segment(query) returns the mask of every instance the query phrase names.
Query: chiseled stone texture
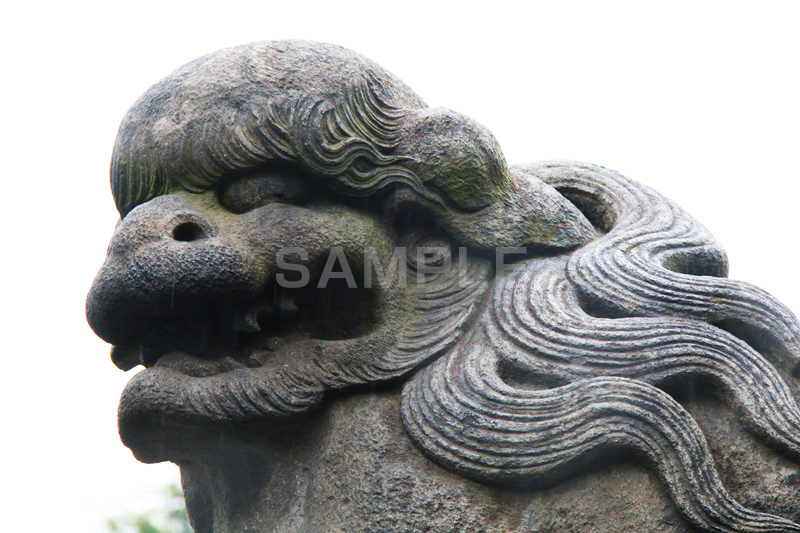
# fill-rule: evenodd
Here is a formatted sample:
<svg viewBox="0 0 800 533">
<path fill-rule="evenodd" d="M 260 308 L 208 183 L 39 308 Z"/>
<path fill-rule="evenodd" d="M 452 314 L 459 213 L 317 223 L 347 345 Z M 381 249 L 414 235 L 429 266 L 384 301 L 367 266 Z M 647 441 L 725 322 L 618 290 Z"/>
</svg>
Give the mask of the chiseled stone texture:
<svg viewBox="0 0 800 533">
<path fill-rule="evenodd" d="M 112 361 L 123 370 L 143 365 L 122 394 L 119 412 L 120 437 L 143 462 L 173 461 L 181 467 L 190 518 L 198 533 L 262 531 L 475 532 L 800 532 L 800 414 L 795 377 L 800 367 L 800 323 L 790 310 L 760 288 L 729 278 L 725 250 L 701 224 L 660 193 L 603 167 L 568 160 L 508 166 L 497 141 L 486 127 L 455 111 L 431 107 L 392 74 L 352 50 L 303 40 L 253 43 L 220 51 L 187 64 L 153 86 L 130 108 L 120 127 L 110 167 L 112 190 L 121 218 L 87 300 L 87 319 L 96 333 L 112 345 Z"/>
<path fill-rule="evenodd" d="M 475 483 L 445 470 L 422 456 L 405 434 L 398 409 L 398 390 L 355 394 L 336 399 L 306 419 L 301 426 L 267 442 L 256 433 L 240 442 L 220 434 L 213 469 L 184 463 L 181 467 L 188 505 L 194 517 L 206 517 L 209 509 L 214 509 L 214 517 L 196 524 L 197 531 L 384 532 L 428 531 L 433 533 L 482 532 L 600 533 L 629 532 L 679 533 L 700 531 L 683 520 L 658 479 L 646 465 L 614 456 L 600 462 L 587 463 L 574 477 L 537 490 L 502 488 Z M 800 479 L 797 466 L 762 444 L 715 400 L 705 399 L 684 402 L 703 428 L 716 436 L 711 442 L 725 484 L 736 498 L 755 509 L 772 510 L 798 518 L 797 501 Z"/>
<path fill-rule="evenodd" d="M 658 481 L 646 468 L 614 460 L 604 465 L 588 465 L 573 478 L 544 490 L 510 490 L 476 483 L 443 469 L 423 456 L 406 435 L 400 419 L 398 395 L 397 391 L 360 393 L 337 399 L 305 420 L 300 430 L 289 429 L 286 438 L 277 437 L 267 443 L 256 434 L 245 443 L 234 443 L 221 436 L 218 449 L 225 457 L 214 468 L 180 465 L 189 509 L 195 517 L 206 513 L 194 508 L 208 504 L 194 493 L 207 494 L 212 486 L 215 514 L 212 522 L 195 524 L 197 531 L 276 531 L 295 533 L 312 531 L 390 533 L 425 531 L 433 533 L 482 532 L 540 532 L 693 531 L 683 522 Z"/>
</svg>

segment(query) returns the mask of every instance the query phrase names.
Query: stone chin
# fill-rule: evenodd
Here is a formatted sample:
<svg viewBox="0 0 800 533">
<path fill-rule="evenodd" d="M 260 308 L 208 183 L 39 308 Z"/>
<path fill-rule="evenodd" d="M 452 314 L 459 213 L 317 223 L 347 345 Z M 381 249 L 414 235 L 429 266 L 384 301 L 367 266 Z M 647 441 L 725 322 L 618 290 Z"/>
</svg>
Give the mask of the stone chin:
<svg viewBox="0 0 800 533">
<path fill-rule="evenodd" d="M 595 230 L 572 203 L 531 174 L 508 168 L 491 133 L 473 120 L 448 110 L 426 108 L 422 100 L 394 76 L 359 55 L 337 47 L 303 42 L 259 43 L 222 51 L 186 65 L 151 88 L 129 111 L 121 125 L 112 160 L 111 187 L 121 216 L 104 263 L 87 298 L 87 318 L 95 333 L 113 345 L 112 360 L 122 369 L 145 366 L 127 385 L 120 402 L 120 433 L 125 444 L 144 462 L 186 459 L 202 435 L 260 423 L 262 429 L 292 420 L 319 405 L 326 391 L 395 379 L 448 350 L 471 324 L 491 281 L 494 245 L 553 251 L 572 249 L 596 237 Z M 334 255 L 351 267 L 356 286 L 339 277 L 319 286 Z M 375 264 L 384 272 L 391 266 L 407 272 L 387 276 L 386 282 L 367 284 L 363 275 Z M 416 250 L 429 246 L 444 251 L 429 266 Z M 307 283 L 287 288 L 299 277 L 298 263 L 306 269 Z M 397 263 L 398 246 L 411 251 Z M 365 253 L 373 253 L 377 263 L 365 263 Z M 470 250 L 463 258 L 456 251 L 462 244 Z"/>
</svg>

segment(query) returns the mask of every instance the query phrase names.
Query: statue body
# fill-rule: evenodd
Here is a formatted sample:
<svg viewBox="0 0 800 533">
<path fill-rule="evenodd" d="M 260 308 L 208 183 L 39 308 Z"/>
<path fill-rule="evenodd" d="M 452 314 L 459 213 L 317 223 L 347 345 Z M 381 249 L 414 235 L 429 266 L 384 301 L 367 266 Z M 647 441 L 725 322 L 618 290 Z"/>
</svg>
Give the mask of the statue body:
<svg viewBox="0 0 800 533">
<path fill-rule="evenodd" d="M 219 450 L 206 450 L 203 461 L 180 467 L 189 512 L 198 531 L 348 532 L 353 531 L 396 532 L 421 531 L 442 532 L 603 531 L 690 531 L 660 486 L 659 480 L 643 466 L 624 462 L 588 464 L 582 473 L 554 487 L 537 489 L 490 486 L 472 481 L 442 468 L 423 456 L 408 438 L 403 427 L 399 407 L 399 391 L 359 393 L 335 400 L 303 422 L 302 429 L 290 430 L 280 438 L 224 439 Z"/>
<path fill-rule="evenodd" d="M 113 345 L 112 360 L 122 369 L 145 366 L 127 385 L 120 403 L 120 436 L 136 457 L 145 462 L 173 461 L 180 466 L 191 521 L 197 531 L 800 531 L 796 463 L 800 455 L 800 412 L 793 392 L 800 354 L 800 326 L 792 313 L 763 290 L 728 278 L 726 253 L 703 227 L 663 195 L 611 171 L 566 160 L 509 167 L 487 128 L 453 110 L 433 109 L 394 76 L 357 53 L 317 43 L 278 40 L 222 50 L 188 64 L 155 85 L 129 110 L 120 128 L 112 160 L 111 183 L 121 219 L 87 301 L 87 318 L 97 334 Z"/>
</svg>

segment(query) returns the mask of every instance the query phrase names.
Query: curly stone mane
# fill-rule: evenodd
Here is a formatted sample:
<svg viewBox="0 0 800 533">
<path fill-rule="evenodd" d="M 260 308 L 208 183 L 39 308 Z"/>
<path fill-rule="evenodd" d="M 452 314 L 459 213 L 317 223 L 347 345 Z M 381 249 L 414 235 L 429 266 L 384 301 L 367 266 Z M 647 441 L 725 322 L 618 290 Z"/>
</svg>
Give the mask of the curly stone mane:
<svg viewBox="0 0 800 533">
<path fill-rule="evenodd" d="M 730 497 L 718 478 L 705 436 L 686 410 L 659 386 L 693 377 L 707 378 L 726 391 L 725 396 L 753 430 L 795 456 L 800 458 L 800 410 L 782 376 L 798 370 L 800 331 L 796 317 L 777 300 L 754 286 L 723 278 L 727 271 L 726 255 L 709 233 L 676 205 L 650 189 L 600 167 L 567 162 L 528 165 L 525 169 L 574 199 L 607 234 L 568 255 L 524 261 L 501 277 L 473 336 L 414 377 L 404 388 L 402 406 L 405 426 L 416 443 L 434 460 L 464 475 L 486 482 L 524 481 L 547 485 L 572 473 L 589 457 L 619 449 L 638 453 L 654 463 L 678 507 L 691 522 L 707 530 L 731 532 L 800 531 L 797 523 L 745 508 Z"/>
</svg>

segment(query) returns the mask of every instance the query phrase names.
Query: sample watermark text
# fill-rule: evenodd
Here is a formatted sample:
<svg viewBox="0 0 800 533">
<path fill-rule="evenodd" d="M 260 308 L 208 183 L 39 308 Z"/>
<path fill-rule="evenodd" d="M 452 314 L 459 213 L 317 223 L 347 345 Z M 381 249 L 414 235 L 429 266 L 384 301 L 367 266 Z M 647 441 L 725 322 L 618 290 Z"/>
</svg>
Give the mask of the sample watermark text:
<svg viewBox="0 0 800 533">
<path fill-rule="evenodd" d="M 469 263 L 467 247 L 457 248 L 457 259 L 454 260 L 451 249 L 445 247 L 423 246 L 410 250 L 406 247 L 395 247 L 390 257 L 384 252 L 383 259 L 375 247 L 366 247 L 360 257 L 349 259 L 342 247 L 332 247 L 318 276 L 313 283 L 320 289 L 327 288 L 331 280 L 343 280 L 349 288 L 371 288 L 376 285 L 382 287 L 394 285 L 404 288 L 410 279 L 415 279 L 416 285 L 422 285 L 437 275 L 457 275 L 459 283 L 466 278 Z M 309 267 L 310 257 L 308 251 L 301 247 L 287 247 L 279 250 L 275 255 L 277 269 L 276 284 L 283 288 L 296 289 L 312 285 L 312 275 Z M 519 260 L 527 254 L 526 247 L 499 247 L 495 249 L 494 266 L 497 275 L 514 268 L 512 256 Z"/>
</svg>

